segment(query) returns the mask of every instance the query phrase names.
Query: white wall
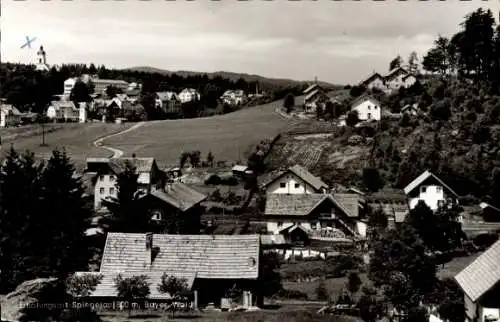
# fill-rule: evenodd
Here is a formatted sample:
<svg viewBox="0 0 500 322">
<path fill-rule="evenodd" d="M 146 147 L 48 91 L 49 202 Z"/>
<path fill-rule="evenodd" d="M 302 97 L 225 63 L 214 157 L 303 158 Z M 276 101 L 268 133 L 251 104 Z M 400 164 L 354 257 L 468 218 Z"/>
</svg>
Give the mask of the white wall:
<svg viewBox="0 0 500 322">
<path fill-rule="evenodd" d="M 151 176 L 149 172 L 140 172 L 137 180 L 139 184 L 145 184 L 149 185 L 151 181 Z"/>
<path fill-rule="evenodd" d="M 434 211 L 438 209 L 438 200 L 442 200 L 446 201 L 446 194 L 443 187 L 438 185 L 423 185 L 418 187 L 419 191 L 418 196 L 410 199 L 409 204 L 410 209 L 414 209 L 420 200 L 424 201 L 430 208 Z M 423 187 L 425 187 L 425 192 L 423 191 Z"/>
<path fill-rule="evenodd" d="M 497 320 L 500 319 L 500 309 L 496 308 L 488 308 L 480 306 L 479 307 L 479 317 L 478 322 L 483 322 L 485 321 L 485 317 L 489 316 L 489 315 L 496 318 Z"/>
<path fill-rule="evenodd" d="M 272 183 L 267 187 L 267 193 L 293 194 L 311 194 L 316 192 L 313 187 L 308 184 L 304 182 L 298 177 L 293 174 L 287 174 Z M 285 184 L 285 188 L 280 186 L 281 182 Z"/>
<path fill-rule="evenodd" d="M 407 89 L 408 88 L 415 84 L 416 82 L 416 78 L 414 76 L 410 76 L 404 80 L 404 85 Z"/>
<path fill-rule="evenodd" d="M 57 117 L 57 111 L 54 106 L 49 106 L 47 110 L 47 117 L 52 119 Z"/>
<path fill-rule="evenodd" d="M 76 79 L 74 78 L 70 78 L 65 81 L 64 82 L 64 92 L 62 92 L 66 95 L 69 95 L 76 82 Z"/>
<path fill-rule="evenodd" d="M 465 314 L 467 318 L 466 320 L 472 321 L 476 316 L 476 306 L 474 302 L 464 293 L 464 300 Z"/>
<path fill-rule="evenodd" d="M 356 229 L 358 234 L 363 237 L 366 237 L 367 225 L 368 224 L 358 221 L 356 223 Z"/>
<path fill-rule="evenodd" d="M 358 112 L 358 116 L 359 120 L 365 121 L 370 119 L 379 120 L 381 119 L 381 107 L 370 100 L 367 100 L 363 102 L 354 107 L 353 110 L 355 110 Z"/>
<path fill-rule="evenodd" d="M 110 196 L 115 197 L 117 196 L 117 192 L 116 183 L 117 178 L 115 175 L 105 174 L 98 176 L 96 181 L 94 193 L 94 209 L 99 209 L 102 207 L 101 203 L 102 199 Z M 110 188 L 114 188 L 114 194 L 111 194 Z M 101 187 L 104 190 L 101 194 Z"/>
</svg>

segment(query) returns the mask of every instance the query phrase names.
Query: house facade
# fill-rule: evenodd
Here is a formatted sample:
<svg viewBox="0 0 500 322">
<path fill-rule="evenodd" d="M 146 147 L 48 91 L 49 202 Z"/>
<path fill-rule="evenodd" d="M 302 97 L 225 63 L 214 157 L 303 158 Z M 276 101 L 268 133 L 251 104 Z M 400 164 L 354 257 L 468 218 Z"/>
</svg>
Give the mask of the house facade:
<svg viewBox="0 0 500 322">
<path fill-rule="evenodd" d="M 401 67 L 397 67 L 389 72 L 385 77 L 385 83 L 387 87 L 390 91 L 398 90 L 401 87 L 406 87 L 407 82 L 405 80 L 409 74 L 405 69 Z M 410 79 L 408 82 L 409 83 Z"/>
<path fill-rule="evenodd" d="M 302 194 L 323 193 L 327 193 L 329 189 L 327 184 L 325 183 L 319 178 L 315 176 L 299 165 L 295 165 L 275 177 L 264 185 L 267 193 L 270 194 Z"/>
<path fill-rule="evenodd" d="M 122 80 L 106 79 L 92 78 L 92 82 L 94 85 L 94 93 L 100 94 L 104 94 L 106 93 L 106 89 L 110 86 L 116 87 L 124 92 L 126 92 L 130 86 L 131 85 L 127 82 Z"/>
<path fill-rule="evenodd" d="M 429 208 L 435 211 L 446 204 L 458 204 L 458 194 L 435 175 L 427 170 L 409 184 L 404 188 L 404 192 L 408 199 L 410 209 L 415 208 L 419 201 L 423 201 Z"/>
<path fill-rule="evenodd" d="M 412 86 L 418 81 L 415 75 L 413 75 L 405 69 L 401 67 L 397 67 L 390 71 L 387 75 L 382 75 L 376 72 L 374 72 L 364 80 L 359 83 L 364 86 L 368 89 L 377 89 L 382 91 L 388 94 L 402 87 L 407 88 Z"/>
<path fill-rule="evenodd" d="M 244 91 L 242 90 L 229 90 L 225 92 L 224 93 L 221 97 L 222 102 L 229 105 L 240 105 L 246 102 L 247 101 L 247 97 Z"/>
<path fill-rule="evenodd" d="M 492 322 L 500 320 L 500 268 L 500 241 L 498 241 L 478 257 L 474 261 L 455 276 L 455 280 L 463 291 L 465 314 L 465 322 Z"/>
<path fill-rule="evenodd" d="M 155 107 L 162 110 L 166 113 L 179 113 L 181 110 L 181 102 L 178 96 L 175 92 L 170 92 L 166 91 L 168 92 L 158 92 L 156 93 L 155 102 Z"/>
<path fill-rule="evenodd" d="M 384 91 L 386 90 L 385 80 L 383 76 L 378 73 L 375 72 L 369 76 L 364 80 L 360 84 L 366 87 L 366 88 L 371 90 L 375 88 Z"/>
<path fill-rule="evenodd" d="M 92 173 L 96 176 L 95 184 L 93 189 L 94 193 L 94 209 L 102 211 L 106 210 L 101 202 L 105 199 L 117 197 L 117 187 L 116 187 L 118 175 L 126 169 L 127 162 L 134 166 L 139 176 L 138 179 L 139 189 L 145 194 L 151 191 L 151 188 L 159 182 L 161 178 L 160 171 L 157 166 L 156 162 L 154 158 L 121 158 L 117 159 L 99 158 L 87 158 L 87 166 L 86 173 Z"/>
<path fill-rule="evenodd" d="M 185 103 L 190 102 L 196 100 L 200 100 L 201 96 L 199 92 L 196 90 L 192 88 L 184 88 L 178 95 L 178 97 L 181 103 Z"/>
<path fill-rule="evenodd" d="M 77 275 L 94 274 L 102 276 L 101 280 L 89 297 L 90 301 L 99 301 L 113 299 L 117 299 L 117 292 L 114 286 L 114 279 L 120 274 L 125 277 L 141 275 L 146 275 L 151 286 L 148 301 L 170 302 L 173 295 L 160 293 L 158 289 L 163 274 L 185 279 L 191 295 L 191 304 L 193 308 L 205 307 L 208 303 L 213 303 L 217 307 L 224 306 L 228 291 L 234 286 L 239 291 L 236 295 L 239 299 L 228 305 L 231 306 L 241 305 L 245 307 L 260 306 L 263 302 L 260 294 L 261 284 L 261 251 L 259 235 L 188 235 L 108 233 L 99 272 L 78 272 Z"/>
<path fill-rule="evenodd" d="M 17 126 L 21 124 L 22 117 L 22 113 L 15 107 L 14 106 L 9 104 L 5 104 L 0 102 L 0 127 L 2 127 Z"/>
<path fill-rule="evenodd" d="M 380 121 L 382 116 L 381 108 L 381 104 L 375 99 L 371 97 L 362 97 L 352 103 L 351 108 L 352 111 L 357 111 L 358 115 L 358 119 L 361 121 L 365 121 L 372 120 Z"/>
<path fill-rule="evenodd" d="M 54 121 L 75 122 L 80 122 L 80 108 L 77 108 L 72 101 L 64 101 L 52 101 L 50 105 L 47 109 L 46 115 L 49 119 Z"/>
</svg>

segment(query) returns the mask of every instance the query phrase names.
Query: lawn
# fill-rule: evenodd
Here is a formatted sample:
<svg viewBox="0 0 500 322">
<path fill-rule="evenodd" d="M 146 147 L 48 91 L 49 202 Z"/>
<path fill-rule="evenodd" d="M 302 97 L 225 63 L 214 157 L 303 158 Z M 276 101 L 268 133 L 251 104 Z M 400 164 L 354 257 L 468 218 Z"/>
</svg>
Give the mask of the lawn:
<svg viewBox="0 0 500 322">
<path fill-rule="evenodd" d="M 50 124 L 46 125 L 45 141 L 48 146 L 39 146 L 42 142 L 42 131 L 40 125 L 32 125 L 18 128 L 4 129 L 0 131 L 2 138 L 2 150 L 1 156 L 3 157 L 12 143 L 17 151 L 22 151 L 29 150 L 33 152 L 38 156 L 43 157 L 49 156 L 54 148 L 65 148 L 67 152 L 75 163 L 80 163 L 90 156 L 101 157 L 107 157 L 111 155 L 109 151 L 93 146 L 93 141 L 103 136 L 121 131 L 133 125 L 134 124 L 116 124 L 96 123 L 76 124 Z"/>
<path fill-rule="evenodd" d="M 455 276 L 479 256 L 482 253 L 481 252 L 470 255 L 471 256 L 457 257 L 449 262 L 444 264 L 444 268 L 441 266 L 439 266 L 439 270 L 437 274 L 440 279 L 447 278 L 452 278 Z"/>
<path fill-rule="evenodd" d="M 274 137 L 289 121 L 274 112 L 276 108 L 282 105 L 282 101 L 275 102 L 237 111 L 233 113 L 204 118 L 157 121 L 145 123 L 142 127 L 130 132 L 105 140 L 103 144 L 117 148 L 125 152 L 124 156 L 130 156 L 133 152 L 138 156 L 150 156 L 168 163 L 178 163 L 180 155 L 183 151 L 200 150 L 204 159 L 210 150 L 213 154 L 216 160 L 223 160 L 232 161 L 245 159 L 245 153 L 250 145 L 256 144 L 264 139 Z"/>
<path fill-rule="evenodd" d="M 165 314 L 157 313 L 152 313 L 148 315 L 139 315 L 139 313 L 131 318 L 127 318 L 127 313 L 123 312 L 115 314 L 104 314 L 100 316 L 104 322 L 114 322 L 137 321 L 151 322 L 174 321 L 211 322 L 220 322 L 224 321 L 241 322 L 282 322 L 280 321 L 294 322 L 357 322 L 362 320 L 354 317 L 342 316 L 322 316 L 315 313 L 318 307 L 312 307 L 306 308 L 302 306 L 288 306 L 273 310 L 262 310 L 251 312 L 210 312 L 187 316 L 183 317 L 181 316 L 174 318 Z"/>
</svg>

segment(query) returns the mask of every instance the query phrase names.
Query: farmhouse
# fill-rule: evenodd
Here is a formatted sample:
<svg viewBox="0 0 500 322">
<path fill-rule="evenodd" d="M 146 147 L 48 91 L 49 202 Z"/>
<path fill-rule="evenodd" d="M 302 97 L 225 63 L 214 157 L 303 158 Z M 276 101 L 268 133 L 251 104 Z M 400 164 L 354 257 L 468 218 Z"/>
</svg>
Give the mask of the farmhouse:
<svg viewBox="0 0 500 322">
<path fill-rule="evenodd" d="M 9 104 L 5 104 L 2 102 L 0 102 L 0 127 L 2 127 L 17 126 L 21 124 L 22 117 L 22 113 L 15 107 L 14 106 Z"/>
<path fill-rule="evenodd" d="M 238 105 L 242 104 L 247 100 L 247 96 L 243 90 L 229 90 L 225 92 L 224 93 L 221 97 L 222 102 L 226 104 L 233 105 Z"/>
<path fill-rule="evenodd" d="M 381 109 L 381 105 L 379 101 L 372 97 L 367 95 L 368 96 L 363 96 L 354 101 L 351 105 L 351 111 L 357 111 L 359 120 L 362 121 L 374 120 L 379 121 L 382 115 Z"/>
<path fill-rule="evenodd" d="M 363 208 L 363 204 L 364 200 L 359 196 L 355 194 L 323 194 L 314 193 L 310 194 L 267 194 L 265 210 L 265 215 L 267 223 L 267 231 L 271 234 L 283 234 L 288 241 L 294 243 L 307 243 L 309 239 L 320 238 L 338 238 L 342 239 L 360 237 L 366 237 L 366 224 L 360 221 L 360 212 Z"/>
<path fill-rule="evenodd" d="M 385 77 L 385 83 L 387 87 L 391 91 L 397 90 L 401 87 L 409 87 L 416 82 L 416 78 L 408 73 L 405 69 L 401 67 L 397 67 L 390 71 Z"/>
<path fill-rule="evenodd" d="M 300 194 L 323 193 L 327 193 L 329 189 L 328 185 L 319 178 L 315 176 L 299 165 L 295 165 L 271 179 L 270 181 L 264 184 L 268 194 Z"/>
<path fill-rule="evenodd" d="M 166 92 L 158 92 L 156 93 L 155 102 L 155 107 L 162 110 L 166 113 L 173 113 L 171 114 L 179 113 L 181 109 L 181 102 L 178 96 L 175 92 L 168 91 Z"/>
<path fill-rule="evenodd" d="M 238 289 L 241 297 L 240 303 L 245 307 L 258 305 L 263 302 L 260 293 L 260 262 L 261 252 L 259 235 L 180 235 L 108 233 L 99 273 L 89 273 L 102 275 L 102 279 L 90 296 L 94 300 L 112 299 L 117 297 L 117 293 L 114 283 L 114 279 L 119 273 L 123 276 L 147 275 L 150 285 L 150 291 L 149 300 L 167 301 L 172 299 L 171 294 L 162 294 L 157 291 L 163 274 L 186 279 L 189 289 L 193 294 L 193 308 L 203 307 L 212 302 L 217 306 L 223 304 L 221 299 L 226 298 L 227 291 L 234 286 Z M 80 272 L 76 275 L 90 274 L 85 272 Z"/>
<path fill-rule="evenodd" d="M 381 209 L 387 217 L 388 221 L 388 228 L 397 228 L 397 226 L 404 222 L 409 211 L 408 202 L 403 190 L 386 188 L 382 190 L 371 194 L 367 199 L 368 204 L 372 210 L 376 210 Z"/>
<path fill-rule="evenodd" d="M 321 88 L 319 88 L 309 92 L 304 99 L 304 105 L 306 110 L 313 111 L 318 107 L 318 104 L 324 103 L 330 99 Z"/>
<path fill-rule="evenodd" d="M 201 96 L 199 92 L 196 90 L 192 88 L 184 88 L 178 95 L 178 97 L 181 103 L 186 103 L 191 101 L 200 100 Z"/>
<path fill-rule="evenodd" d="M 410 209 L 414 209 L 418 202 L 422 201 L 434 211 L 438 210 L 438 208 L 443 206 L 447 203 L 450 204 L 458 204 L 458 194 L 435 175 L 427 170 L 409 184 L 404 189 L 404 194 L 408 197 Z"/>
<path fill-rule="evenodd" d="M 371 73 L 366 79 L 362 80 L 360 84 L 364 86 L 368 89 L 372 89 L 375 88 L 384 91 L 386 90 L 385 80 L 383 76 L 376 72 Z"/>
<path fill-rule="evenodd" d="M 465 321 L 470 322 L 474 321 L 481 322 L 491 322 L 500 320 L 500 303 L 498 300 L 500 296 L 500 241 L 498 241 L 477 258 L 468 266 L 455 276 L 456 281 L 463 291 L 464 295 Z"/>
<path fill-rule="evenodd" d="M 158 184 L 162 185 L 161 181 L 162 176 L 154 158 L 121 158 L 117 159 L 99 158 L 87 158 L 87 165 L 86 174 L 91 173 L 95 176 L 94 191 L 94 210 L 102 210 L 102 200 L 109 197 L 117 197 L 116 183 L 118 174 L 122 173 L 126 168 L 127 162 L 136 168 L 136 172 L 139 174 L 138 183 L 141 190 L 145 193 L 149 193 L 154 185 Z"/>
<path fill-rule="evenodd" d="M 65 101 L 59 100 L 61 101 L 52 101 L 50 105 L 47 109 L 46 115 L 50 119 L 54 121 L 62 121 L 69 122 L 67 121 L 75 122 L 79 122 L 80 118 L 80 108 L 77 108 L 72 101 Z"/>
</svg>

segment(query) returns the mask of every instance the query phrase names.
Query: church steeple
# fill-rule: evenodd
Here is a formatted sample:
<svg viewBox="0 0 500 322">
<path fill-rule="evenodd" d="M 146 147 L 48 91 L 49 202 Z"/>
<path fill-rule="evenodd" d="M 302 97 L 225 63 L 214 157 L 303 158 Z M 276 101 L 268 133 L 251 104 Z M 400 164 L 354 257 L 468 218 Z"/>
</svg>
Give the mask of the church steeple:
<svg viewBox="0 0 500 322">
<path fill-rule="evenodd" d="M 37 64 L 46 64 L 46 52 L 44 50 L 43 46 L 40 46 L 40 48 L 38 52 L 37 53 Z"/>
</svg>

